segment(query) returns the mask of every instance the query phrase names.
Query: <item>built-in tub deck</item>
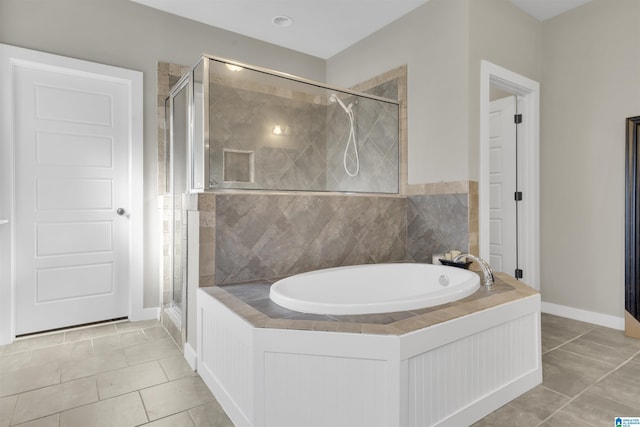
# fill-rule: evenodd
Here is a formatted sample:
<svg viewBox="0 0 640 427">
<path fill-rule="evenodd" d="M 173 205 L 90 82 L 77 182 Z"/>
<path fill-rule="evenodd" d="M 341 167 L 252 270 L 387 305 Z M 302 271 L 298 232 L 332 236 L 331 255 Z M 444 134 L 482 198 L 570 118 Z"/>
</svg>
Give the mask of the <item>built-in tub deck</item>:
<svg viewBox="0 0 640 427">
<path fill-rule="evenodd" d="M 339 316 L 312 315 L 288 310 L 269 300 L 270 281 L 199 288 L 197 301 L 197 370 L 236 426 L 267 427 L 331 426 L 340 427 L 394 427 L 470 425 L 542 382 L 540 323 L 540 293 L 506 274 L 496 273 L 496 285 L 490 291 L 482 286 L 476 293 L 458 301 L 419 310 L 365 315 Z"/>
<path fill-rule="evenodd" d="M 266 328 L 376 334 L 400 335 L 513 301 L 536 294 L 538 291 L 503 273 L 495 273 L 495 283 L 491 290 L 483 286 L 470 296 L 460 300 L 445 304 L 416 310 L 389 313 L 354 315 L 321 315 L 301 313 L 281 307 L 270 300 L 269 292 L 272 281 L 261 281 L 229 285 L 200 288 L 222 303 L 232 311 L 257 328 Z"/>
</svg>

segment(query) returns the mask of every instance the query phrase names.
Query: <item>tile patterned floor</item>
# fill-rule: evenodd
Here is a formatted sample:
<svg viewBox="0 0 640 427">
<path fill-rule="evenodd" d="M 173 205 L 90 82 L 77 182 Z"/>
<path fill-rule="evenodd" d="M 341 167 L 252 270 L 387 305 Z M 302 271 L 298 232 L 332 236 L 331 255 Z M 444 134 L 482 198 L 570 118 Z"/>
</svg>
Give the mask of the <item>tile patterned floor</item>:
<svg viewBox="0 0 640 427">
<path fill-rule="evenodd" d="M 158 322 L 146 322 L 109 324 L 25 339 L 0 348 L 0 427 L 16 426 L 29 427 L 123 427 L 144 425 L 155 427 L 228 427 L 232 424 L 199 377 L 186 365 L 178 348 Z M 612 426 L 614 416 L 640 416 L 640 341 L 625 337 L 622 332 L 555 316 L 542 314 L 543 383 L 479 421 L 473 427 L 528 426 L 559 427 L 580 425 L 589 427 Z"/>
<path fill-rule="evenodd" d="M 0 347 L 0 427 L 16 426 L 27 427 L 125 427 L 142 425 L 156 427 L 227 427 L 233 425 L 200 378 L 187 365 L 176 345 L 157 321 L 106 324 L 20 340 L 8 346 Z"/>
<path fill-rule="evenodd" d="M 614 426 L 614 416 L 640 417 L 640 340 L 625 337 L 623 332 L 543 313 L 542 318 L 543 383 L 474 424 L 474 427 L 526 426 L 557 427 L 582 426 L 591 427 Z"/>
</svg>

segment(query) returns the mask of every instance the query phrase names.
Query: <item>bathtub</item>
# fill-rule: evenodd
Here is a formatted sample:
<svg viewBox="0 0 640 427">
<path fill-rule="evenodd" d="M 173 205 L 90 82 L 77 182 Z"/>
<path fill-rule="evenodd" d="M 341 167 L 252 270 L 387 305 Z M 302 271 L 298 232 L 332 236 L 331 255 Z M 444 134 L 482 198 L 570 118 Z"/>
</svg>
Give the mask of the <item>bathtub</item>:
<svg viewBox="0 0 640 427">
<path fill-rule="evenodd" d="M 297 313 L 294 317 L 271 317 L 249 303 L 255 301 L 254 286 L 271 286 L 267 283 L 246 285 L 247 302 L 227 291 L 224 286 L 200 287 L 197 292 L 197 371 L 237 427 L 371 427 L 468 426 L 542 382 L 540 331 L 540 294 L 504 273 L 495 273 L 496 285 L 491 291 L 482 287 L 471 297 L 418 311 L 376 315 L 338 316 Z M 273 305 L 265 288 L 261 293 L 265 305 Z M 391 322 L 375 324 L 375 318 Z"/>
<path fill-rule="evenodd" d="M 277 304 L 294 311 L 313 314 L 348 315 L 397 312 L 435 306 L 462 299 L 476 292 L 480 285 L 479 275 L 467 270 L 439 265 L 402 263 L 394 264 L 373 264 L 331 268 L 295 275 L 278 281 L 271 286 L 270 299 Z"/>
</svg>

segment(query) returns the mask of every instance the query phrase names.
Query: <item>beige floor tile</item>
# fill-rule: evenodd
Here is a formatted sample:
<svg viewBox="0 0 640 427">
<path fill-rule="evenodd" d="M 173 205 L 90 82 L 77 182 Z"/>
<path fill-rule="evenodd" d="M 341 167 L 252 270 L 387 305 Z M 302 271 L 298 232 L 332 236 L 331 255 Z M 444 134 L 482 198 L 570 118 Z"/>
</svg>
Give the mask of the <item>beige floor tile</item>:
<svg viewBox="0 0 640 427">
<path fill-rule="evenodd" d="M 59 414 L 55 414 L 53 415 L 41 418 L 31 421 L 14 426 L 16 427 L 59 427 Z"/>
<path fill-rule="evenodd" d="M 115 324 L 106 324 L 102 325 L 72 330 L 65 332 L 65 339 L 64 337 L 66 343 L 89 339 L 103 336 L 112 335 L 117 333 L 117 329 Z"/>
<path fill-rule="evenodd" d="M 128 394 L 101 401 L 66 411 L 60 414 L 60 427 L 130 427 L 142 424 L 148 421 L 139 395 L 136 391 Z"/>
<path fill-rule="evenodd" d="M 9 396 L 11 397 L 0 398 L 0 427 L 9 427 L 10 423 L 15 406 L 17 400 L 17 396 Z"/>
<path fill-rule="evenodd" d="M 196 375 L 196 374 L 187 363 L 182 355 L 177 355 L 169 358 L 160 359 L 159 362 L 163 369 L 168 379 L 172 381 L 183 377 Z"/>
<path fill-rule="evenodd" d="M 82 360 L 87 358 L 93 356 L 93 349 L 91 341 L 88 340 L 53 346 L 47 348 L 32 350 L 31 365 L 36 364 L 45 363 L 51 361 L 68 362 Z"/>
<path fill-rule="evenodd" d="M 233 424 L 218 402 L 215 400 L 208 403 L 189 410 L 191 416 L 195 422 L 196 427 L 233 427 Z"/>
<path fill-rule="evenodd" d="M 92 339 L 93 343 L 94 354 L 105 354 L 120 350 L 140 344 L 148 343 L 148 340 L 141 330 L 134 330 L 128 332 L 120 333 L 113 335 L 96 338 Z"/>
<path fill-rule="evenodd" d="M 148 340 L 152 341 L 166 339 L 170 338 L 170 337 L 166 330 L 161 326 L 155 326 L 157 327 L 147 328 L 143 329 L 143 331 Z"/>
<path fill-rule="evenodd" d="M 123 351 L 117 351 L 106 354 L 102 354 L 77 361 L 71 361 L 62 365 L 61 376 L 61 382 L 66 382 L 72 380 L 127 367 L 128 365 L 125 357 Z"/>
<path fill-rule="evenodd" d="M 9 372 L 25 368 L 30 367 L 29 363 L 31 358 L 31 350 L 26 352 L 16 353 L 5 355 L 0 358 L 0 376 Z"/>
<path fill-rule="evenodd" d="M 145 424 L 146 427 L 196 427 L 191 418 L 187 412 L 180 412 L 180 413 Z"/>
<path fill-rule="evenodd" d="M 558 316 L 542 313 L 541 316 L 541 327 L 546 330 L 548 326 L 553 326 L 555 332 L 559 329 L 567 333 L 578 335 L 586 333 L 597 327 L 592 324 Z"/>
<path fill-rule="evenodd" d="M 174 342 L 170 339 L 162 340 L 139 344 L 125 349 L 124 351 L 128 362 L 131 365 L 173 356 L 181 354 Z"/>
<path fill-rule="evenodd" d="M 42 348 L 49 347 L 64 343 L 64 333 L 56 333 L 48 335 L 38 336 L 29 338 L 19 339 L 11 344 L 4 346 L 2 355 L 4 356 L 10 354 Z"/>
<path fill-rule="evenodd" d="M 4 374 L 0 374 L 0 397 L 8 396 L 14 394 L 20 393 L 60 383 L 60 373 L 61 371 L 59 362 L 53 362 L 42 365 L 15 370 Z"/>
<path fill-rule="evenodd" d="M 539 426 L 541 427 L 599 427 L 589 423 L 587 423 L 561 411 L 552 416 L 551 418 L 544 423 Z M 613 422 L 611 425 L 613 426 Z"/>
<path fill-rule="evenodd" d="M 638 413 L 640 417 L 640 365 L 633 363 L 627 363 L 594 385 L 589 390 L 590 393 L 603 397 L 612 399 L 631 408 L 639 408 Z"/>
<path fill-rule="evenodd" d="M 29 421 L 90 403 L 96 402 L 98 398 L 95 378 L 88 378 L 64 383 L 36 390 L 19 395 L 13 418 L 13 424 L 17 423 Z"/>
<path fill-rule="evenodd" d="M 125 322 L 115 323 L 119 333 L 127 332 L 137 330 L 141 330 L 145 328 L 149 328 L 153 327 L 160 326 L 160 322 L 157 320 L 144 320 L 146 321 L 130 322 Z"/>
<path fill-rule="evenodd" d="M 638 406 L 630 407 L 621 403 L 592 393 L 589 391 L 578 397 L 561 410 L 563 412 L 588 423 L 595 426 L 614 426 L 614 417 L 634 417 L 638 416 Z M 611 399 L 616 399 L 615 394 Z"/>
<path fill-rule="evenodd" d="M 569 398 L 547 388 L 542 385 L 539 385 L 531 390 L 525 393 L 516 399 L 510 402 L 509 405 L 519 410 L 527 413 L 542 421 L 547 418 L 569 401 Z"/>
<path fill-rule="evenodd" d="M 623 331 L 616 330 L 602 327 L 596 327 L 591 331 L 582 336 L 583 339 L 616 349 L 618 351 L 624 351 L 632 353 L 640 351 L 640 340 L 632 339 L 625 336 Z"/>
<path fill-rule="evenodd" d="M 167 379 L 162 369 L 157 361 L 153 361 L 144 363 L 125 368 L 103 373 L 96 376 L 98 391 L 101 400 L 167 382 Z"/>
<path fill-rule="evenodd" d="M 543 368 L 543 385 L 552 390 L 570 397 L 575 396 L 593 384 L 606 374 L 615 368 L 615 366 L 591 359 L 560 349 L 556 349 L 542 356 Z"/>
<path fill-rule="evenodd" d="M 140 391 L 148 415 L 150 420 L 155 420 L 161 418 L 196 407 L 213 400 L 213 396 L 199 376 L 194 376 L 184 378 L 164 384 L 149 388 Z"/>
<path fill-rule="evenodd" d="M 524 427 L 532 427 L 537 426 L 541 421 L 529 414 L 508 405 L 506 405 L 492 413 L 483 419 L 474 424 L 473 427 L 511 427 L 515 426 Z"/>
<path fill-rule="evenodd" d="M 572 352 L 578 354 L 616 366 L 621 364 L 627 360 L 637 352 L 628 348 L 626 349 L 621 349 L 603 345 L 598 343 L 581 337 L 577 339 L 565 344 L 560 347 L 563 350 Z"/>
</svg>

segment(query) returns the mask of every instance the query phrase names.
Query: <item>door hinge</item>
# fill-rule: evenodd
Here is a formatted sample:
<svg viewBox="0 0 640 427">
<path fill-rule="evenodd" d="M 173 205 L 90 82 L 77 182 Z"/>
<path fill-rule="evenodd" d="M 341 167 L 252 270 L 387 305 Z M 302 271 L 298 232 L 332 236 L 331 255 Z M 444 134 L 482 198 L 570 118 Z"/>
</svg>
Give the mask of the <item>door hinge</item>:
<svg viewBox="0 0 640 427">
<path fill-rule="evenodd" d="M 523 277 L 523 270 L 521 269 L 516 269 L 515 272 L 515 278 L 520 279 Z"/>
<path fill-rule="evenodd" d="M 522 114 L 515 114 L 514 117 L 514 122 L 515 124 L 519 124 L 522 123 L 523 118 Z"/>
<path fill-rule="evenodd" d="M 514 193 L 514 197 L 515 201 L 522 201 L 523 199 L 523 193 L 521 191 L 517 191 Z"/>
</svg>

